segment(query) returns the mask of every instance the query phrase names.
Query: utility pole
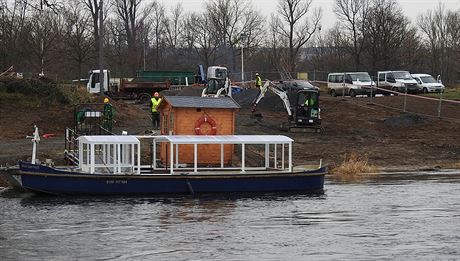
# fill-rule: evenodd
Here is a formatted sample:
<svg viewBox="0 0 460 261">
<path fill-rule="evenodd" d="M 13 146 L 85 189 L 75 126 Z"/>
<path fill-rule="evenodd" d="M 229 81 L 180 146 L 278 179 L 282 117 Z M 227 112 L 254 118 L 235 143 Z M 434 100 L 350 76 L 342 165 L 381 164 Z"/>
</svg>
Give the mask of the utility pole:
<svg viewBox="0 0 460 261">
<path fill-rule="evenodd" d="M 103 7 L 103 0 L 100 0 L 99 3 L 99 53 L 99 68 L 100 66 L 99 80 L 100 94 L 103 95 L 104 93 L 104 75 L 103 56 Z"/>
<path fill-rule="evenodd" d="M 245 33 L 241 33 L 240 35 L 241 41 L 241 78 L 242 84 L 244 87 L 244 45 L 247 35 Z"/>
<path fill-rule="evenodd" d="M 44 77 L 44 42 L 43 35 L 44 34 L 40 33 L 40 47 L 41 65 L 41 70 L 40 77 Z M 40 13 L 43 18 L 43 1 L 44 0 L 40 1 Z M 42 22 L 43 24 L 43 21 Z"/>
<path fill-rule="evenodd" d="M 146 68 L 146 47 L 147 39 L 148 38 L 144 37 L 143 50 L 143 69 L 145 72 Z"/>
</svg>

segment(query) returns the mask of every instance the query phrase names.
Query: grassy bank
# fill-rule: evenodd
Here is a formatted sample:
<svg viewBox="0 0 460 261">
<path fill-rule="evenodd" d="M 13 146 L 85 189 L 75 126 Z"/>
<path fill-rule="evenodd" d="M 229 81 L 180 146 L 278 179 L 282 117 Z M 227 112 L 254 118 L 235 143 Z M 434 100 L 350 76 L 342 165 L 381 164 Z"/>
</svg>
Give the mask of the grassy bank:
<svg viewBox="0 0 460 261">
<path fill-rule="evenodd" d="M 443 98 L 447 99 L 451 99 L 460 100 L 460 86 L 458 85 L 455 86 L 447 88 L 446 89 L 445 93 L 443 93 Z"/>
<path fill-rule="evenodd" d="M 89 102 L 91 101 L 91 96 L 84 90 L 78 89 L 68 85 L 60 85 L 46 79 L 22 79 L 7 77 L 2 77 L 0 80 L 0 104 L 8 105 L 12 105 L 24 107 L 36 107 L 49 105 L 68 104 L 73 104 Z"/>
<path fill-rule="evenodd" d="M 443 99 L 449 99 L 456 100 L 460 100 L 460 85 L 455 85 L 453 86 L 448 86 L 445 91 L 442 95 Z M 435 98 L 439 98 L 441 94 L 437 93 L 429 93 L 431 94 L 426 94 L 424 95 L 429 96 Z"/>
</svg>

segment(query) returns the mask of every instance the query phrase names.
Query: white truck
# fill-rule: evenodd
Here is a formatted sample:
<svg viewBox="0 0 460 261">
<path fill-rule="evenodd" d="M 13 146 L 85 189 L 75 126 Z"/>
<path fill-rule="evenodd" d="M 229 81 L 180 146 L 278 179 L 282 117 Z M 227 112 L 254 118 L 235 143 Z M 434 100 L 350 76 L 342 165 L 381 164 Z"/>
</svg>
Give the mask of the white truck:
<svg viewBox="0 0 460 261">
<path fill-rule="evenodd" d="M 419 91 L 416 80 L 412 78 L 411 74 L 407 71 L 379 71 L 378 76 L 377 87 L 383 89 L 389 90 L 395 92 L 401 92 L 414 93 L 418 93 Z"/>
<path fill-rule="evenodd" d="M 375 88 L 375 83 L 367 72 L 345 72 L 343 73 L 332 73 L 328 74 L 328 79 L 327 83 L 328 93 L 333 97 L 344 94 L 353 97 L 357 95 L 371 95 L 371 87 L 374 86 Z"/>
<path fill-rule="evenodd" d="M 151 98 L 152 93 L 162 91 L 170 88 L 170 81 L 162 82 L 154 82 L 146 80 L 140 78 L 126 79 L 120 79 L 118 83 L 111 78 L 110 77 L 110 70 L 103 70 L 104 76 L 103 88 L 103 92 L 112 98 L 117 99 L 133 99 L 138 100 L 142 103 L 148 102 Z M 87 91 L 90 93 L 100 93 L 100 79 L 99 81 L 100 70 L 90 70 L 89 73 L 89 79 L 87 85 Z"/>
</svg>

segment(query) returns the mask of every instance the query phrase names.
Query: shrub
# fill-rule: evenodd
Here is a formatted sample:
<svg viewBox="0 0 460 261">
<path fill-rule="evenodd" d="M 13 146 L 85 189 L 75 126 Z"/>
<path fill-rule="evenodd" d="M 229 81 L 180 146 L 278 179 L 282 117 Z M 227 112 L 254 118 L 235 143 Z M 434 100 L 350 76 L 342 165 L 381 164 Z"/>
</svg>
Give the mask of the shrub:
<svg viewBox="0 0 460 261">
<path fill-rule="evenodd" d="M 19 98 L 21 96 L 28 100 L 26 103 L 34 103 L 43 105 L 60 104 L 67 104 L 72 103 L 73 99 L 62 87 L 48 80 L 44 79 L 21 79 L 9 77 L 2 77 L 0 80 L 0 95 L 2 92 L 4 97 L 5 97 L 4 93 L 11 94 L 6 96 Z M 20 103 L 24 102 L 16 101 Z"/>
</svg>

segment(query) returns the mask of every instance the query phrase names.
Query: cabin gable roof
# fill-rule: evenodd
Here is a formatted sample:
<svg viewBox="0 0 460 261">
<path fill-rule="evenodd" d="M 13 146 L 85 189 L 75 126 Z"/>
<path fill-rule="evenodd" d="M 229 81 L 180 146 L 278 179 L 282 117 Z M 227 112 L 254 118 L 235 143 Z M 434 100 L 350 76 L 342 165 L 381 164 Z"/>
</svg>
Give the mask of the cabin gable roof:
<svg viewBox="0 0 460 261">
<path fill-rule="evenodd" d="M 241 109 L 240 105 L 233 99 L 230 97 L 221 97 L 217 98 L 213 97 L 184 96 L 163 96 L 164 100 L 160 105 L 160 107 L 165 106 L 165 103 L 169 103 L 172 107 L 179 108 L 205 108 L 226 109 Z"/>
</svg>

